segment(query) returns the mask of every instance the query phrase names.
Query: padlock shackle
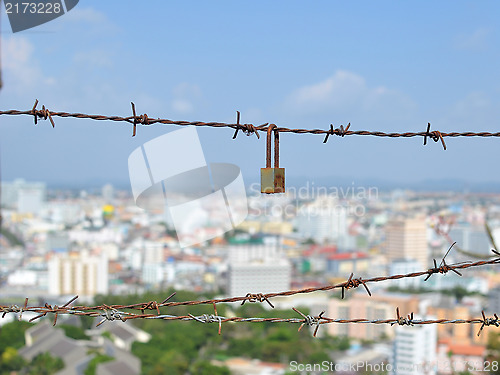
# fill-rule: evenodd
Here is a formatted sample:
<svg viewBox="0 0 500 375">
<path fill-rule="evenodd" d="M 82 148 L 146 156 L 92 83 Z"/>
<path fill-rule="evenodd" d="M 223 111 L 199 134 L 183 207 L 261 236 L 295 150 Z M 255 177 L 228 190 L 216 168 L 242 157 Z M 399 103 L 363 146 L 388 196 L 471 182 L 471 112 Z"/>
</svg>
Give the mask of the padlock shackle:
<svg viewBox="0 0 500 375">
<path fill-rule="evenodd" d="M 278 127 L 274 124 L 270 124 L 268 127 L 267 132 L 267 136 L 266 159 L 266 168 L 271 168 L 271 132 Z M 274 133 L 275 137 L 274 148 L 275 146 L 274 161 L 274 166 L 275 168 L 279 168 L 279 132 L 275 130 Z"/>
<path fill-rule="evenodd" d="M 275 149 L 274 162 L 274 166 L 275 168 L 279 168 L 279 131 L 275 130 L 274 132 L 275 136 L 275 146 L 274 144 Z"/>
</svg>

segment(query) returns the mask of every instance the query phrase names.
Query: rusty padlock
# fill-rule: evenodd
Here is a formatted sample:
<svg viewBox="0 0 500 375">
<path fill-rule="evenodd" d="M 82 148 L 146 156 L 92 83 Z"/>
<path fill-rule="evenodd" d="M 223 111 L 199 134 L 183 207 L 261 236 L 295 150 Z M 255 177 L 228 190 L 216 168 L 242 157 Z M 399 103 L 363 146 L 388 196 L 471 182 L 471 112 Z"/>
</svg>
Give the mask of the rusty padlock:
<svg viewBox="0 0 500 375">
<path fill-rule="evenodd" d="M 271 167 L 271 132 L 276 128 L 276 124 L 270 124 L 267 130 L 266 166 L 266 168 L 261 168 L 261 193 L 271 194 L 274 193 L 285 193 L 285 168 L 279 168 L 279 132 L 275 130 L 274 133 L 274 146 L 275 150 L 274 157 L 274 168 Z"/>
</svg>

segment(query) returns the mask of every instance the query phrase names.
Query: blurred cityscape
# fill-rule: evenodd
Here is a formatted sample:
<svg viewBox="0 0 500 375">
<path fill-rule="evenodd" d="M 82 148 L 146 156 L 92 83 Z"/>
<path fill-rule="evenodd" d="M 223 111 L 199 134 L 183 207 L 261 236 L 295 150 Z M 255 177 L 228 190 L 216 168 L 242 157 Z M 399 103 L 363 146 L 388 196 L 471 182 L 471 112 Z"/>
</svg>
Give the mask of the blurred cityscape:
<svg viewBox="0 0 500 375">
<path fill-rule="evenodd" d="M 335 188 L 310 185 L 288 189 L 287 194 L 262 196 L 258 185 L 248 188 L 248 218 L 235 229 L 200 245 L 181 248 L 166 208 L 147 212 L 137 207 L 129 191 L 119 190 L 108 184 L 99 189 L 82 191 L 48 189 L 44 183 L 16 180 L 1 183 L 2 232 L 0 238 L 0 304 L 21 304 L 27 296 L 31 302 L 63 304 L 75 295 L 79 296 L 78 304 L 90 304 L 105 296 L 137 296 L 170 289 L 219 296 L 244 296 L 248 293 L 268 293 L 343 282 L 351 275 L 365 278 L 424 271 L 432 267 L 434 258 L 439 263 L 452 243 L 457 242 L 445 259 L 449 264 L 491 257 L 491 251 L 500 241 L 500 194 L 441 192 L 418 192 L 406 190 L 379 191 L 376 187 L 351 186 Z M 486 327 L 478 337 L 479 325 L 455 324 L 406 327 L 380 324 L 327 324 L 318 331 L 318 340 L 345 336 L 350 344 L 327 354 L 332 366 L 327 370 L 325 361 L 314 363 L 298 362 L 292 358 L 270 361 L 244 356 L 209 359 L 212 367 L 221 366 L 231 374 L 335 373 L 389 373 L 382 366 L 389 364 L 401 374 L 497 373 L 494 328 Z M 343 300 L 339 290 L 271 299 L 276 309 L 306 308 L 314 315 L 325 309 L 325 316 L 344 319 L 393 319 L 398 306 L 402 316 L 414 312 L 418 319 L 466 319 L 480 317 L 482 309 L 489 316 L 500 312 L 500 275 L 494 266 L 487 266 L 444 275 L 401 279 L 370 284 L 371 298 L 363 288 L 347 291 Z M 89 354 L 88 348 L 101 348 L 112 360 L 98 364 L 98 373 L 140 374 L 144 359 L 132 353 L 132 342 L 147 343 L 152 335 L 129 322 L 107 323 L 100 327 L 108 333 L 104 337 L 94 324 L 85 331 L 88 337 L 85 346 L 43 321 L 25 329 L 25 345 L 17 351 L 28 362 L 44 351 L 62 359 L 65 366 L 57 374 L 81 373 L 95 356 Z M 208 225 L 191 234 L 195 238 L 207 238 L 206 233 L 216 229 Z M 83 326 L 73 315 L 65 324 Z M 0 320 L 3 325 L 15 318 L 11 314 Z M 425 366 L 416 371 L 411 365 Z M 178 322 L 184 325 L 197 324 L 193 322 Z M 265 302 L 262 307 L 271 310 Z"/>
</svg>

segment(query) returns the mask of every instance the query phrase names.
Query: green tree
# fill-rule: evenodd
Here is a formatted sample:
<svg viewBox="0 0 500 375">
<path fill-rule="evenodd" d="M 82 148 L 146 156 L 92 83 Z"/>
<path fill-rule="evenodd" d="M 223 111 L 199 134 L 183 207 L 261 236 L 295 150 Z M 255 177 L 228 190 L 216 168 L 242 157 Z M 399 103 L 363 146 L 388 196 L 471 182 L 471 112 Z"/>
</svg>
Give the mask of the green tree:
<svg viewBox="0 0 500 375">
<path fill-rule="evenodd" d="M 189 363 L 187 358 L 181 353 L 173 350 L 167 352 L 162 356 L 158 362 L 148 373 L 148 375 L 160 375 L 164 374 L 179 375 L 184 375 L 187 371 L 189 367 Z"/>
<path fill-rule="evenodd" d="M 61 358 L 54 357 L 49 353 L 41 353 L 35 357 L 29 365 L 26 370 L 27 375 L 51 375 L 64 368 L 64 363 Z"/>
<path fill-rule="evenodd" d="M 26 361 L 20 356 L 15 348 L 11 347 L 7 347 L 2 353 L 0 357 L 0 373 L 4 374 L 5 373 L 10 373 L 13 371 L 18 371 L 22 369 L 26 365 Z"/>
<path fill-rule="evenodd" d="M 89 340 L 91 339 L 87 336 L 82 328 L 76 326 L 65 324 L 58 324 L 57 327 L 63 329 L 67 337 L 72 338 L 76 340 Z"/>
<path fill-rule="evenodd" d="M 487 346 L 488 352 L 486 360 L 489 361 L 492 366 L 490 366 L 490 374 L 500 375 L 500 334 L 496 332 L 489 332 Z M 496 366 L 492 367 L 495 362 Z"/>
<path fill-rule="evenodd" d="M 201 375 L 230 375 L 230 371 L 227 367 L 223 367 L 212 365 L 210 362 L 206 361 L 202 361 L 195 363 L 191 372 L 192 374 Z"/>
<path fill-rule="evenodd" d="M 95 375 L 98 364 L 107 362 L 113 360 L 114 358 L 107 355 L 99 354 L 97 354 L 89 363 L 87 367 L 84 372 L 84 375 Z"/>
<path fill-rule="evenodd" d="M 3 325 L 0 329 L 0 354 L 8 347 L 12 347 L 16 349 L 19 349 L 25 345 L 24 332 L 34 324 L 22 321 L 15 321 Z"/>
</svg>

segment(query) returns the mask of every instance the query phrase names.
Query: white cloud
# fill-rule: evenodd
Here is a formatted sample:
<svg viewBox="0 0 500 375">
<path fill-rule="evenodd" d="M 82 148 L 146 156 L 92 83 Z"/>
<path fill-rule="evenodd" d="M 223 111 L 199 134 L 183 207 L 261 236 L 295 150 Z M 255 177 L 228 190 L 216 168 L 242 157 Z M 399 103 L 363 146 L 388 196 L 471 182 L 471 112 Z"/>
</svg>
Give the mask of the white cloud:
<svg viewBox="0 0 500 375">
<path fill-rule="evenodd" d="M 54 78 L 50 77 L 45 77 L 34 54 L 34 45 L 22 36 L 11 36 L 2 40 L 3 44 L 3 78 L 6 90 L 11 90 L 17 94 L 22 94 L 40 85 L 50 85 L 54 83 Z"/>
<path fill-rule="evenodd" d="M 183 82 L 174 87 L 172 91 L 173 95 L 173 99 L 171 103 L 172 109 L 177 112 L 183 114 L 187 114 L 191 113 L 195 110 L 196 106 L 202 98 L 202 92 L 200 87 L 194 84 Z"/>
<path fill-rule="evenodd" d="M 472 51 L 479 51 L 484 50 L 488 48 L 488 39 L 491 33 L 491 29 L 483 27 L 476 29 L 472 34 L 462 34 L 456 37 L 455 44 L 455 48 L 459 50 Z"/>
<path fill-rule="evenodd" d="M 86 34 L 93 33 L 98 33 L 104 35 L 108 38 L 114 33 L 118 32 L 122 30 L 103 13 L 90 7 L 84 7 L 79 5 L 62 17 L 60 23 L 61 27 L 75 29 L 84 26 Z"/>
<path fill-rule="evenodd" d="M 194 107 L 192 103 L 190 101 L 181 99 L 176 99 L 172 101 L 172 108 L 177 112 L 185 114 L 193 111 Z"/>
<path fill-rule="evenodd" d="M 291 93 L 285 101 L 285 108 L 292 113 L 303 115 L 320 114 L 330 114 L 334 112 L 353 113 L 353 112 L 370 114 L 377 113 L 382 113 L 389 114 L 392 112 L 400 113 L 414 111 L 417 105 L 408 97 L 399 91 L 382 86 L 374 87 L 369 87 L 363 77 L 354 73 L 342 70 L 338 70 L 334 75 L 320 82 L 300 88 Z"/>
</svg>

